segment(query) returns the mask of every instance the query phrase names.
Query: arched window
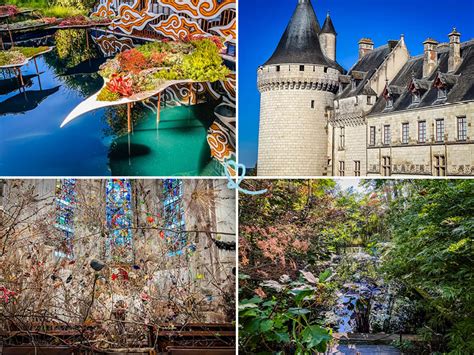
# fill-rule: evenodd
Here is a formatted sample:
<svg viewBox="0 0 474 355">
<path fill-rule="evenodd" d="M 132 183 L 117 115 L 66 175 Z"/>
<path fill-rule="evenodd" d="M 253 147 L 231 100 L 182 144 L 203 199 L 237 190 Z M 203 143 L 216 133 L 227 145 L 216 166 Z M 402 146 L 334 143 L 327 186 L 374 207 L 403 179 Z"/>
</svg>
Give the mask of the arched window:
<svg viewBox="0 0 474 355">
<path fill-rule="evenodd" d="M 106 211 L 107 235 L 105 251 L 107 257 L 119 262 L 131 262 L 133 258 L 132 207 L 131 201 L 132 195 L 130 180 L 124 179 L 109 179 L 106 183 Z"/>
<path fill-rule="evenodd" d="M 65 257 L 73 259 L 74 255 L 74 247 L 73 243 L 74 235 L 74 214 L 77 202 L 76 181 L 75 179 L 58 179 L 56 185 L 55 197 L 56 209 L 56 221 L 55 226 L 61 233 L 61 237 L 60 242 L 54 253 L 56 257 L 60 258 Z"/>
</svg>

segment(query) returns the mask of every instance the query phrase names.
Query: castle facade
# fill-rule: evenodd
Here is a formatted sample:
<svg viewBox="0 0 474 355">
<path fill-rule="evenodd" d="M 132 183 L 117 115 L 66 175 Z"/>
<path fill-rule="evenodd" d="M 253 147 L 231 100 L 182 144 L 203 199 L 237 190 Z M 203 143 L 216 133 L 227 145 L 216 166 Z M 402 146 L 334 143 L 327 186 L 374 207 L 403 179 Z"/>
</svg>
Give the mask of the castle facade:
<svg viewBox="0 0 474 355">
<path fill-rule="evenodd" d="M 359 41 L 359 59 L 347 73 L 336 61 L 337 34 L 329 13 L 321 28 L 310 0 L 299 0 L 295 11 L 272 57 L 258 69 L 258 86 L 261 96 L 259 146 L 257 172 L 258 176 L 473 176 L 474 170 L 474 40 L 462 42 L 460 33 L 455 29 L 447 36 L 448 43 L 440 43 L 433 39 L 424 41 L 424 54 L 414 57 L 410 55 L 403 34 L 399 40 L 391 40 L 381 47 L 375 48 L 372 39 L 364 38 Z"/>
</svg>

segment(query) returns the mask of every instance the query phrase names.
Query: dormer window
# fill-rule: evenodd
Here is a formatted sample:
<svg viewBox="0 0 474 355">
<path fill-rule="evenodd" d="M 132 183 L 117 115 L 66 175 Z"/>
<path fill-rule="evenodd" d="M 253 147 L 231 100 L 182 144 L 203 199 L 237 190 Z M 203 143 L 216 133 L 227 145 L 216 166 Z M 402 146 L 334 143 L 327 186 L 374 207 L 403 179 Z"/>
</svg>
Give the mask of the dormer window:
<svg viewBox="0 0 474 355">
<path fill-rule="evenodd" d="M 438 100 L 442 100 L 447 98 L 447 89 L 444 87 L 439 87 L 438 90 Z"/>
<path fill-rule="evenodd" d="M 437 97 L 438 101 L 445 101 L 449 92 L 457 83 L 459 76 L 457 75 L 447 74 L 439 72 L 436 77 L 433 83 L 433 87 L 437 89 L 438 89 L 438 93 Z"/>
<path fill-rule="evenodd" d="M 386 101 L 386 106 L 385 110 L 392 109 L 394 104 L 394 99 L 392 94 L 392 90 L 387 85 L 384 90 L 382 94 L 382 95 Z"/>
<path fill-rule="evenodd" d="M 412 96 L 412 103 L 415 104 L 419 104 L 421 100 L 421 97 L 419 92 L 414 92 Z"/>
</svg>

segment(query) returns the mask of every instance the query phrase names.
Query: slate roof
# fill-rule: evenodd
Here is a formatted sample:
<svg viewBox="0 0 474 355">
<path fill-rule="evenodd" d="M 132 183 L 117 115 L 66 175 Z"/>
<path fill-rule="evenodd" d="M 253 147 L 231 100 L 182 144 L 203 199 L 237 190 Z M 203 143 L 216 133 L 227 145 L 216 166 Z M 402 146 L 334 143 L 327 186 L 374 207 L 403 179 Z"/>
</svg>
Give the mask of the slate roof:
<svg viewBox="0 0 474 355">
<path fill-rule="evenodd" d="M 426 107 L 435 106 L 447 103 L 451 103 L 474 100 L 474 40 L 462 43 L 461 48 L 461 55 L 463 60 L 456 72 L 448 74 L 449 47 L 438 48 L 438 68 L 427 78 L 423 78 L 423 55 L 417 56 L 410 59 L 391 82 L 388 88 L 402 88 L 401 92 L 393 97 L 393 108 L 386 110 L 386 99 L 382 96 L 378 99 L 369 115 L 371 116 L 384 112 L 395 112 Z M 432 85 L 437 78 L 449 88 L 446 100 L 438 100 L 438 89 Z M 415 85 L 421 94 L 420 103 L 413 104 L 412 95 L 409 87 L 413 80 Z"/>
<path fill-rule="evenodd" d="M 352 85 L 350 83 L 345 87 L 343 91 L 336 96 L 336 100 L 351 97 L 358 95 L 377 95 L 372 89 L 365 87 L 367 83 L 372 77 L 393 49 L 393 45 L 388 44 L 377 48 L 367 54 L 361 58 L 357 62 L 348 73 L 347 77 L 357 79 L 357 84 L 355 90 L 352 89 Z M 345 80 L 340 80 L 341 83 L 346 83 L 348 79 L 346 77 Z"/>
<path fill-rule="evenodd" d="M 332 34 L 337 35 L 337 33 L 334 26 L 331 18 L 329 14 L 330 13 L 328 13 L 322 28 L 321 33 L 328 33 Z"/>
<path fill-rule="evenodd" d="M 271 57 L 264 65 L 287 64 L 318 64 L 344 71 L 342 67 L 334 61 L 331 60 L 324 55 L 320 45 L 319 36 L 321 29 L 313 7 L 310 0 L 298 0 L 297 7 L 275 51 Z"/>
</svg>

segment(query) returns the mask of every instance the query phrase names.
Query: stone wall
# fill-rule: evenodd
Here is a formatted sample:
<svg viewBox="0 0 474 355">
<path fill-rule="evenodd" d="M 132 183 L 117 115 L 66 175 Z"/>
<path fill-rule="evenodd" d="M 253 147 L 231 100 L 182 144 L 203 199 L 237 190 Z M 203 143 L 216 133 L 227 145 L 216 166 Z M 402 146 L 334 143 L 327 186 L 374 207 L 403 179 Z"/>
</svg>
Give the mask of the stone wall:
<svg viewBox="0 0 474 355">
<path fill-rule="evenodd" d="M 447 176 L 463 176 L 474 175 L 474 102 L 443 105 L 437 107 L 411 110 L 400 112 L 383 114 L 367 117 L 367 127 L 376 126 L 376 145 L 372 147 L 368 146 L 368 176 L 383 176 L 382 161 L 384 156 L 391 157 L 392 175 L 428 175 L 426 176 L 437 175 L 436 168 L 436 156 L 445 156 L 447 166 Z M 457 140 L 457 117 L 467 117 L 467 140 L 462 142 Z M 444 119 L 445 125 L 445 143 L 435 143 L 435 119 Z M 426 121 L 427 136 L 427 142 L 423 144 L 418 143 L 418 121 Z M 383 125 L 391 125 L 392 144 L 387 147 L 382 144 Z M 409 144 L 402 144 L 402 123 L 409 123 Z"/>
<path fill-rule="evenodd" d="M 258 76 L 258 83 L 261 94 L 259 143 L 258 176 L 320 176 L 326 174 L 328 156 L 327 145 L 328 140 L 327 115 L 328 108 L 333 108 L 334 93 L 338 86 L 338 73 L 335 69 L 314 65 L 304 65 L 304 71 L 300 71 L 300 65 L 281 65 L 278 72 L 276 66 L 269 66 L 259 69 Z"/>
</svg>

